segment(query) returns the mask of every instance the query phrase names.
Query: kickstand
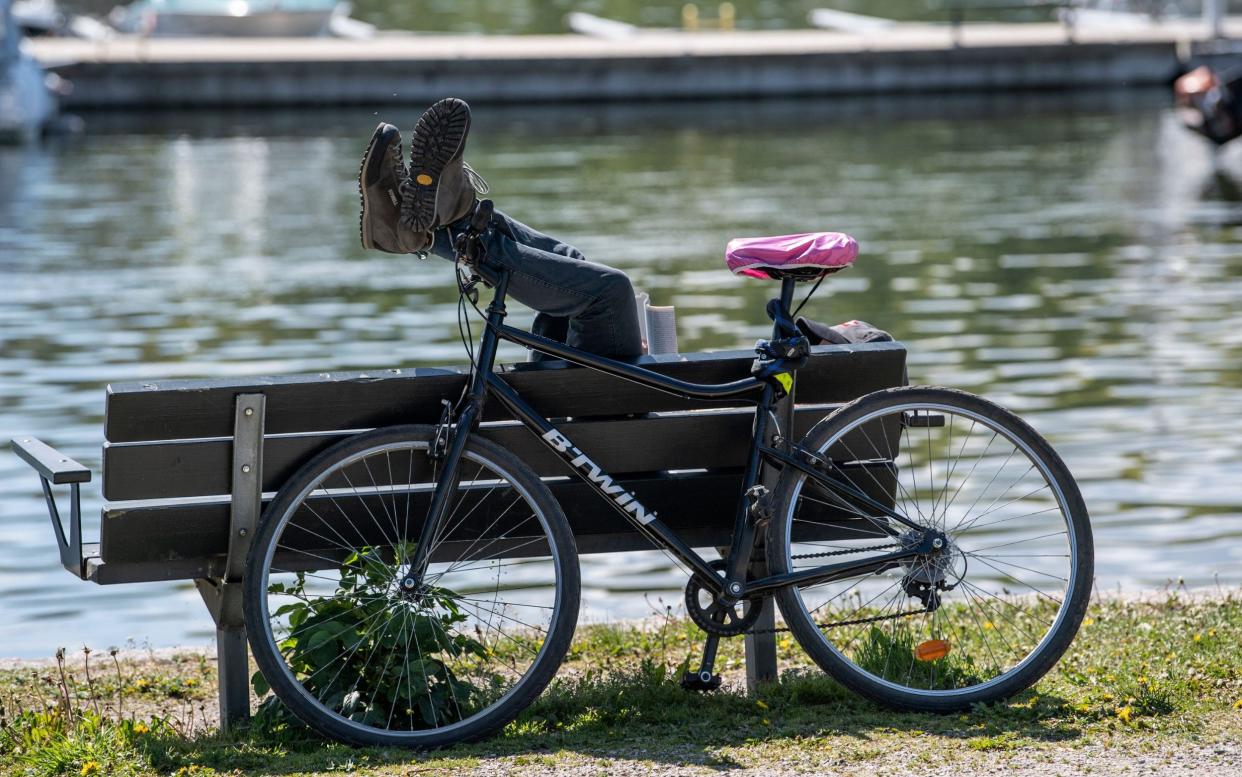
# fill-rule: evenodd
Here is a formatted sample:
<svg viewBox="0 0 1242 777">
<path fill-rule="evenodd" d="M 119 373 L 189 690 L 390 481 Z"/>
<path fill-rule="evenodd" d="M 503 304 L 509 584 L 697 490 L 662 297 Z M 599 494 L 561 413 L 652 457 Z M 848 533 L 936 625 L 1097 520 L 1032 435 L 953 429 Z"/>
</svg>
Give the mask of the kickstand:
<svg viewBox="0 0 1242 777">
<path fill-rule="evenodd" d="M 705 643 L 701 665 L 697 672 L 686 672 L 681 679 L 681 685 L 684 690 L 704 692 L 717 690 L 721 684 L 721 675 L 713 673 L 720 635 L 714 634 L 708 634 Z"/>
</svg>

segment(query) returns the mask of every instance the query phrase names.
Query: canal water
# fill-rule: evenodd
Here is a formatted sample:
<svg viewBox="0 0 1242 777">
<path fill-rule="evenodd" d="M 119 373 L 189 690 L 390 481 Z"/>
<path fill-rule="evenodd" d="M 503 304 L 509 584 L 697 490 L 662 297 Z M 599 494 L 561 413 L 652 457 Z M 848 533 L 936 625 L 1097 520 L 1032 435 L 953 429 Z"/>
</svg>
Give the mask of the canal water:
<svg viewBox="0 0 1242 777">
<path fill-rule="evenodd" d="M 810 310 L 822 320 L 861 318 L 894 332 L 911 350 L 911 380 L 978 391 L 1020 412 L 1053 441 L 1080 480 L 1096 527 L 1099 588 L 1137 592 L 1171 586 L 1238 586 L 1242 576 L 1242 148 L 1214 151 L 1181 129 L 1162 92 L 1107 95 L 799 101 L 677 106 L 477 109 L 467 158 L 488 177 L 500 207 L 626 270 L 660 304 L 677 305 L 682 351 L 748 346 L 766 331 L 763 304 L 773 287 L 727 274 L 721 252 L 730 237 L 814 230 L 848 230 L 863 247 L 857 267 L 830 279 Z M 380 115 L 361 110 L 301 113 L 89 115 L 87 134 L 76 142 L 0 152 L 0 438 L 35 433 L 99 472 L 104 387 L 109 381 L 461 364 L 451 267 L 442 260 L 364 252 L 358 245 L 355 178 L 362 144 Z M 209 645 L 213 626 L 191 585 L 172 583 L 100 588 L 61 571 L 35 476 L 10 452 L 0 449 L 0 655 L 45 656 L 61 645 Z M 583 559 L 587 619 L 639 617 L 679 600 L 683 578 L 658 554 Z M 96 483 L 85 490 L 86 535 L 97 534 L 100 500 Z M 414 107 L 381 115 L 407 128 L 418 115 Z"/>
<path fill-rule="evenodd" d="M 398 3 L 391 0 L 355 0 L 352 15 L 386 29 L 399 29 L 423 32 L 541 34 L 568 32 L 565 18 L 569 12 L 584 12 L 647 28 L 678 28 L 682 26 L 683 0 L 459 0 L 427 0 L 417 3 Z M 929 0 L 731 0 L 736 29 L 783 29 L 808 27 L 808 13 L 815 8 L 827 8 L 904 21 L 947 22 L 950 4 Z M 1054 12 L 1047 8 L 998 7 L 993 9 L 975 8 L 968 17 L 970 21 L 996 20 L 1054 22 Z M 698 0 L 698 15 L 704 28 L 709 30 L 720 13 L 720 0 Z"/>
<path fill-rule="evenodd" d="M 353 0 L 351 16 L 385 29 L 434 34 L 551 34 L 569 32 L 565 17 L 571 12 L 584 12 L 648 28 L 680 28 L 685 0 L 421 0 L 415 3 L 392 0 Z M 950 3 L 933 0 L 732 0 L 735 28 L 743 30 L 808 28 L 808 13 L 815 8 L 828 8 L 904 21 L 948 22 Z M 967 21 L 1050 22 L 1056 19 L 1051 7 L 1021 8 L 1015 5 L 973 8 L 966 17 Z M 105 16 L 118 4 L 116 0 L 60 0 L 59 6 L 71 12 Z M 719 15 L 720 0 L 700 0 L 697 4 L 703 29 L 710 29 Z M 1194 15 L 1200 12 L 1198 1 L 1180 2 L 1175 14 Z M 1230 0 L 1230 12 L 1237 13 L 1240 0 Z"/>
</svg>

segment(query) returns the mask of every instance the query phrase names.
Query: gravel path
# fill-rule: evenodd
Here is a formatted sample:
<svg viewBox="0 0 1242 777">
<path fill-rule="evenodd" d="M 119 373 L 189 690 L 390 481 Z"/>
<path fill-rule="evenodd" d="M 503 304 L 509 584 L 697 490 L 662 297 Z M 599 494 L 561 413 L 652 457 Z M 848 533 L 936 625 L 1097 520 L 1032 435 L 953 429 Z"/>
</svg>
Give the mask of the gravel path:
<svg viewBox="0 0 1242 777">
<path fill-rule="evenodd" d="M 1080 775 L 1141 775 L 1145 777 L 1232 777 L 1242 774 L 1242 745 L 1235 743 L 1159 749 L 1138 753 L 1125 748 L 1094 745 L 1072 748 L 1030 748 L 1001 753 L 956 754 L 942 760 L 927 754 L 920 743 L 905 754 L 889 754 L 863 762 L 845 762 L 841 759 L 801 757 L 801 753 L 759 766 L 744 766 L 726 763 L 676 765 L 644 759 L 639 753 L 632 759 L 596 759 L 558 754 L 555 764 L 524 758 L 487 759 L 475 768 L 458 772 L 481 777 L 504 777 L 519 773 L 525 777 L 595 777 L 604 773 L 612 777 L 651 777 L 655 775 L 728 775 L 732 777 L 757 777 L 771 775 L 834 775 L 868 777 L 903 775 L 922 777 L 1073 777 Z M 408 771 L 395 774 L 417 775 L 423 771 L 411 766 Z"/>
</svg>

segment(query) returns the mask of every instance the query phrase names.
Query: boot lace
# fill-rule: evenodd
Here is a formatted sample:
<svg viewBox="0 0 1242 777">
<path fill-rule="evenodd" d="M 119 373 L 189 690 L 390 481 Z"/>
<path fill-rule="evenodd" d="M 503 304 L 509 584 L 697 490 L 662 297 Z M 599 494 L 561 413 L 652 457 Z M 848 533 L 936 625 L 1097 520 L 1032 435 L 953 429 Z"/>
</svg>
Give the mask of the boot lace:
<svg viewBox="0 0 1242 777">
<path fill-rule="evenodd" d="M 467 179 L 471 185 L 478 194 L 485 194 L 489 193 L 490 189 L 489 185 L 484 178 L 467 163 L 463 160 L 463 168 Z"/>
<path fill-rule="evenodd" d="M 401 143 L 397 143 L 389 146 L 387 154 L 389 167 L 398 187 L 403 186 L 408 174 L 405 163 Z"/>
</svg>

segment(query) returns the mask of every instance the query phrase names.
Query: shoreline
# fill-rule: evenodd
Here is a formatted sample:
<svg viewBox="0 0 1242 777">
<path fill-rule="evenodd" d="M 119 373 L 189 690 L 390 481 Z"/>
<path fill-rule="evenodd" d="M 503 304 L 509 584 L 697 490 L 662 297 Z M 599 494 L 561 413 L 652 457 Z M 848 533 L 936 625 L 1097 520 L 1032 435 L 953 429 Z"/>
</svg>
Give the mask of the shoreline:
<svg viewBox="0 0 1242 777">
<path fill-rule="evenodd" d="M 1069 34 L 1061 24 L 970 24 L 955 32 L 949 25 L 898 24 L 878 32 L 842 32 L 808 29 L 719 32 L 645 32 L 619 40 L 573 35 L 425 35 L 392 33 L 365 40 L 335 39 L 119 38 L 102 41 L 32 39 L 32 53 L 46 67 L 75 85 L 64 101 L 65 109 L 347 105 L 415 104 L 458 93 L 476 104 L 711 100 L 756 97 L 1115 88 L 1170 83 L 1197 49 L 1211 46 L 1211 32 L 1199 21 L 1176 21 L 1149 28 L 1082 27 Z M 1242 35 L 1242 16 L 1224 21 L 1224 35 Z"/>
<path fill-rule="evenodd" d="M 1093 587 L 1090 603 L 1094 606 L 1104 603 L 1156 604 L 1174 599 L 1191 604 L 1242 600 L 1242 586 L 1157 587 L 1144 591 L 1102 591 Z M 117 658 L 121 660 L 166 662 L 183 657 L 205 657 L 215 664 L 216 653 L 215 644 L 183 645 L 139 648 L 135 647 L 117 648 Z M 640 632 L 657 632 L 667 621 L 667 617 L 656 613 L 642 618 L 621 618 L 614 621 L 579 621 L 578 630 L 595 628 L 608 629 L 628 629 Z M 0 656 L 0 671 L 56 667 L 56 657 L 55 653 L 46 657 L 29 658 Z M 65 662 L 81 657 L 83 647 L 91 648 L 91 656 L 111 658 L 111 648 L 99 648 L 79 643 L 74 647 L 65 647 Z M 673 619 L 684 618 L 675 608 L 672 614 Z"/>
<path fill-rule="evenodd" d="M 1242 599 L 1242 585 L 1232 587 L 1214 586 L 1179 587 L 1138 591 L 1103 591 L 1094 587 L 1091 596 L 1092 605 L 1115 602 L 1138 604 L 1154 604 L 1172 597 L 1191 603 L 1198 603 Z M 118 648 L 118 657 L 122 660 L 140 660 L 145 659 L 170 660 L 182 656 L 207 656 L 210 660 L 215 661 L 215 644 L 205 644 L 200 646 L 186 645 L 174 645 Z M 643 617 L 609 620 L 579 621 L 578 630 L 593 628 L 657 631 L 667 619 L 659 613 Z M 22 669 L 55 666 L 56 660 L 54 654 L 40 657 L 0 656 L 0 672 Z M 83 643 L 77 642 L 73 647 L 65 646 L 66 660 L 82 654 Z M 94 656 L 108 656 L 110 647 L 95 647 L 87 644 Z M 204 643 L 215 643 L 213 639 L 205 638 Z M 673 618 L 681 618 L 676 609 Z"/>
<path fill-rule="evenodd" d="M 275 774 L 327 777 L 347 761 L 357 777 L 402 777 L 425 773 L 567 775 L 622 774 L 626 776 L 830 773 L 834 774 L 1019 775 L 1077 774 L 1242 775 L 1242 598 L 1237 590 L 1196 590 L 1095 597 L 1074 646 L 1036 686 L 998 704 L 948 716 L 886 710 L 847 692 L 815 668 L 787 635 L 778 640 L 782 681 L 745 694 L 740 639 L 723 642 L 717 666 L 726 679 L 720 692 L 688 694 L 675 682 L 682 661 L 697 656 L 703 635 L 686 620 L 666 619 L 581 627 L 557 679 L 515 722 L 489 739 L 430 753 L 344 746 L 325 741 L 305 729 L 257 726 L 225 736 L 215 733 L 215 662 L 205 654 L 157 650 L 128 661 L 92 652 L 90 678 L 83 671 L 81 654 L 69 657 L 64 674 L 28 666 L 0 671 L 0 702 L 8 707 L 15 737 L 0 736 L 0 772 L 8 774 L 90 774 L 141 777 L 194 774 L 198 777 L 264 777 Z M 60 773 L 33 770 L 54 754 L 65 767 Z M 71 725 L 58 713 L 64 699 L 82 718 Z M 35 741 L 34 749 L 11 750 L 13 741 Z"/>
</svg>

